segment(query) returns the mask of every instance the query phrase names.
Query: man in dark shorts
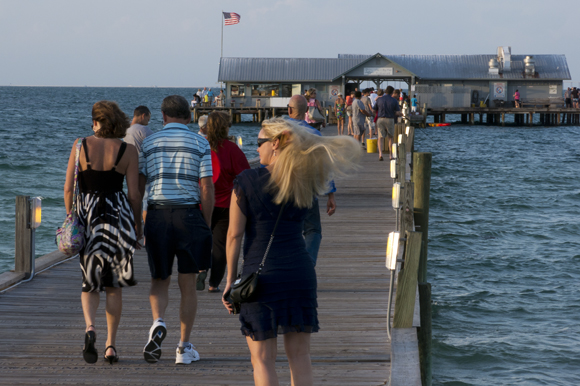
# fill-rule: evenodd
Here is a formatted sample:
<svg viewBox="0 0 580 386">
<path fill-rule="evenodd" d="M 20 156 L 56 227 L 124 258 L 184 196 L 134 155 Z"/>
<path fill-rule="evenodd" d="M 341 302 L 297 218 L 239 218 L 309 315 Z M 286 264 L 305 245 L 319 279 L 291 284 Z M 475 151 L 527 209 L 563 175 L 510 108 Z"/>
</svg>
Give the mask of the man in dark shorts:
<svg viewBox="0 0 580 386">
<path fill-rule="evenodd" d="M 157 362 L 161 355 L 161 344 L 167 334 L 167 328 L 163 320 L 169 300 L 168 293 L 174 258 L 178 259 L 178 282 L 181 293 L 180 317 L 181 338 L 176 351 L 176 364 L 188 364 L 199 359 L 199 355 L 189 340 L 197 309 L 196 274 L 211 268 L 212 233 L 209 227 L 215 199 L 212 178 L 211 150 L 208 141 L 200 135 L 189 130 L 187 126 L 191 119 L 189 105 L 186 99 L 176 94 L 165 98 L 161 104 L 164 126 L 162 130 L 147 137 L 143 142 L 139 162 L 141 192 L 149 183 L 148 215 L 145 229 L 146 247 L 151 274 L 150 300 L 154 322 L 149 332 L 148 341 L 143 351 L 145 360 L 151 363 Z"/>
</svg>

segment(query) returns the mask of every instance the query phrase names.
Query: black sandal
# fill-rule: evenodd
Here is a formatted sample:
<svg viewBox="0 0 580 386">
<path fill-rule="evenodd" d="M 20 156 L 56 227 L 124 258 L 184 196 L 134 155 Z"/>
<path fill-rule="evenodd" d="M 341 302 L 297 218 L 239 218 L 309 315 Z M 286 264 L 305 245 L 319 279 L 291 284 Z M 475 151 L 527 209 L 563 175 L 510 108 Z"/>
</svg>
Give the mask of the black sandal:
<svg viewBox="0 0 580 386">
<path fill-rule="evenodd" d="M 95 331 L 86 331 L 85 338 L 85 345 L 83 349 L 83 356 L 84 360 L 88 363 L 96 363 L 98 360 L 98 353 L 95 347 L 96 335 Z M 88 327 L 95 327 L 92 325 Z"/>
<path fill-rule="evenodd" d="M 104 358 L 107 362 L 108 360 L 110 364 L 113 364 L 114 362 L 118 362 L 119 358 L 117 354 L 117 351 L 115 347 L 111 345 L 105 349 L 105 353 Z M 109 348 L 111 348 L 115 351 L 115 355 L 111 355 L 107 356 L 106 353 Z"/>
</svg>

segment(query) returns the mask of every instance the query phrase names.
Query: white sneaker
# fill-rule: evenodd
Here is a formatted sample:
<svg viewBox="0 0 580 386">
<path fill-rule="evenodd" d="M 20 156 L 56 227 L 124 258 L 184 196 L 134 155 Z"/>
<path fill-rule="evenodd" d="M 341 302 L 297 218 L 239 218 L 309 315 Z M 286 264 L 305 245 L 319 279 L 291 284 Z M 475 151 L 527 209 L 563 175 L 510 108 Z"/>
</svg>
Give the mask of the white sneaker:
<svg viewBox="0 0 580 386">
<path fill-rule="evenodd" d="M 196 351 L 194 346 L 190 344 L 189 347 L 177 347 L 176 352 L 176 364 L 189 364 L 195 361 L 199 361 L 200 359 L 199 353 Z"/>
<path fill-rule="evenodd" d="M 150 329 L 149 336 L 149 341 L 145 346 L 143 350 L 144 358 L 147 362 L 152 363 L 156 363 L 160 359 L 162 351 L 161 350 L 161 344 L 167 334 L 167 330 L 164 321 L 156 320 Z"/>
</svg>

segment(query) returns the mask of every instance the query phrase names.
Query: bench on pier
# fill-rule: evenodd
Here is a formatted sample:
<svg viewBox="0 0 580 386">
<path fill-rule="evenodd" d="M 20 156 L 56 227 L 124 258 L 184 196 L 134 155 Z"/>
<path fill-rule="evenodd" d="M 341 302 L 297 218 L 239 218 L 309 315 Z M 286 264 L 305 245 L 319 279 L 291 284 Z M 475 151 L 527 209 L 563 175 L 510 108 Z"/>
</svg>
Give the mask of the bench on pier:
<svg viewBox="0 0 580 386">
<path fill-rule="evenodd" d="M 552 97 L 550 98 L 534 98 L 522 100 L 520 103 L 522 107 L 530 106 L 531 107 L 540 107 L 555 108 L 559 108 L 564 107 L 565 103 L 564 98 Z"/>
</svg>

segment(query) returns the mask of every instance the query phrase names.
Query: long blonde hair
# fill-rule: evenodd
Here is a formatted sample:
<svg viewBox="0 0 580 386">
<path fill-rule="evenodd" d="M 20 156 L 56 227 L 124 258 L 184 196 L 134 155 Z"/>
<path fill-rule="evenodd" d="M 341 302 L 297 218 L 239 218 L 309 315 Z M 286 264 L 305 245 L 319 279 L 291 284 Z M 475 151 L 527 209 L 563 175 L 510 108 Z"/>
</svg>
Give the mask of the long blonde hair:
<svg viewBox="0 0 580 386">
<path fill-rule="evenodd" d="M 271 179 L 268 187 L 274 195 L 274 203 L 279 204 L 286 202 L 293 202 L 297 207 L 308 208 L 312 207 L 314 195 L 327 193 L 329 189 L 328 184 L 330 180 L 357 168 L 361 155 L 360 144 L 351 137 L 343 136 L 323 137 L 312 133 L 298 123 L 281 118 L 273 118 L 262 123 L 262 129 L 267 137 L 280 140 L 279 154 L 271 172 Z"/>
</svg>

